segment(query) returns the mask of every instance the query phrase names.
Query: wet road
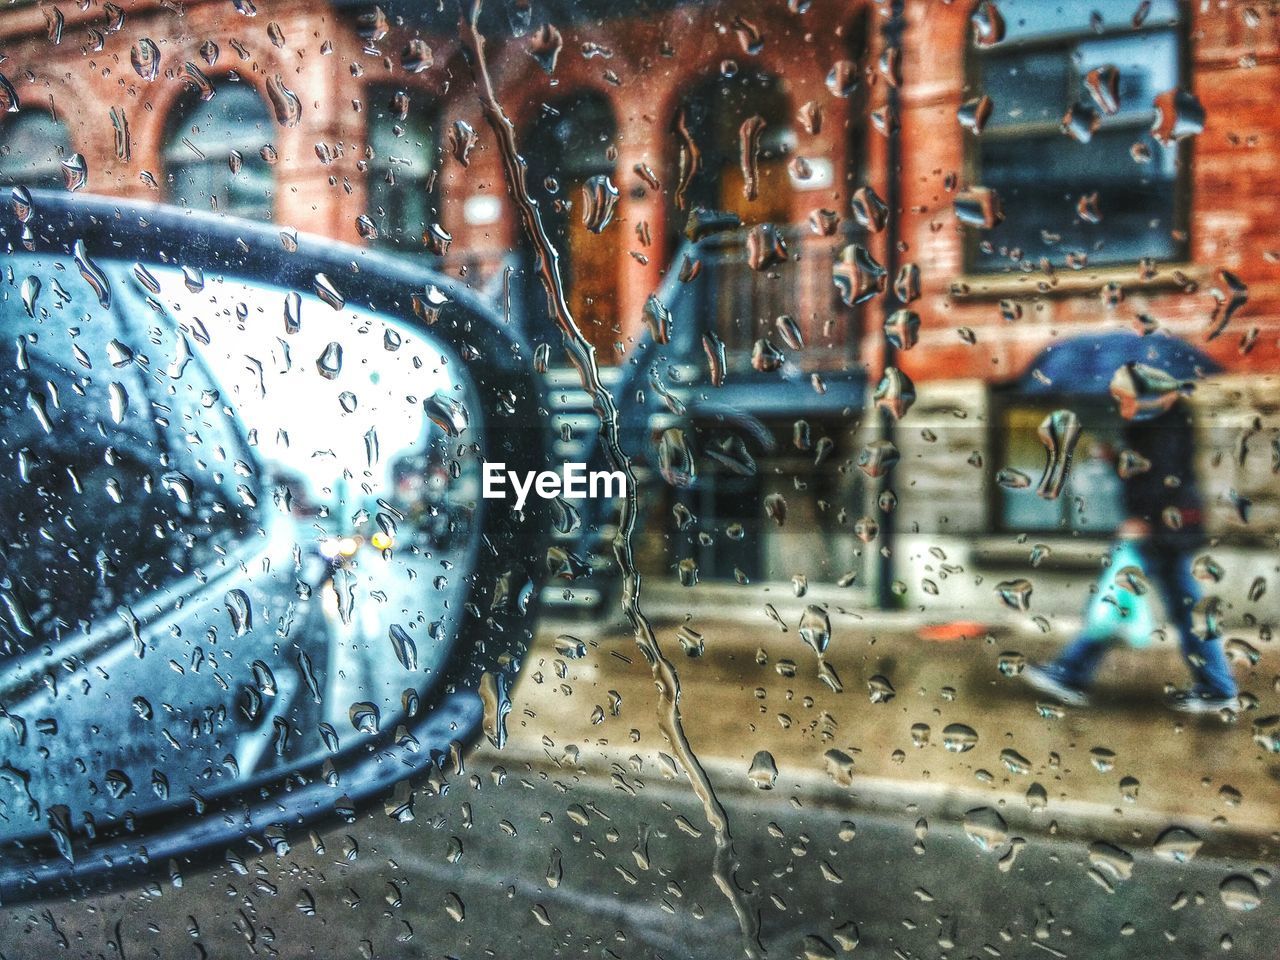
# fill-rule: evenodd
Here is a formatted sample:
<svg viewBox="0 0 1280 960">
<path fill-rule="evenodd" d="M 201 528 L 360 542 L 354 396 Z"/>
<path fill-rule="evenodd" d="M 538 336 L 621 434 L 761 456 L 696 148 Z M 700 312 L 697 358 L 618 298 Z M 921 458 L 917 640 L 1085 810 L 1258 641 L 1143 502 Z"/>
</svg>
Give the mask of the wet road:
<svg viewBox="0 0 1280 960">
<path fill-rule="evenodd" d="M 728 811 L 742 861 L 739 878 L 760 914 L 769 957 L 841 957 L 856 940 L 859 957 L 1197 958 L 1218 955 L 1271 960 L 1279 937 L 1275 763 L 1250 739 L 1251 714 L 1233 724 L 1173 717 L 1155 707 L 1161 678 L 1180 668 L 1157 655 L 1117 660 L 1097 710 L 1042 717 L 1035 698 L 999 672 L 1001 657 L 1016 648 L 1033 657 L 1041 653 L 1027 638 L 982 638 L 926 647 L 910 633 L 845 629 L 828 652 L 845 688 L 839 695 L 817 680 L 811 652 L 791 633 L 703 621 L 703 657 L 681 660 L 687 726 Z M 513 692 L 506 747 L 473 749 L 462 772 L 439 773 L 418 791 L 413 823 L 397 823 L 379 809 L 319 832 L 323 853 L 304 830 L 294 830 L 285 856 L 241 843 L 246 873 L 223 861 L 186 873 L 178 889 L 162 873 L 155 883 L 81 900 L 8 907 L 0 931 L 0 953 L 8 960 L 27 957 L 511 957 L 727 958 L 745 955 L 730 904 L 711 881 L 713 843 L 700 806 L 669 762 L 654 726 L 652 682 L 625 637 L 576 631 L 587 640 L 584 658 L 565 659 L 564 627 L 546 630 Z M 1270 651 L 1241 681 L 1259 694 L 1259 712 L 1275 711 Z M 759 750 L 770 750 L 779 772 L 771 790 L 757 789 L 746 770 Z M 941 745 L 948 724 L 970 723 L 978 741 L 960 754 Z M 847 751 L 854 768 L 830 770 L 824 752 Z M 895 696 L 873 703 L 875 677 L 890 680 Z M 678 651 L 677 624 L 661 626 L 662 641 Z M 1161 836 L 1171 825 L 1194 830 L 1198 840 Z M 925 744 L 911 728 L 922 722 L 932 730 Z"/>
<path fill-rule="evenodd" d="M 378 811 L 351 825 L 323 832 L 324 855 L 302 837 L 286 856 L 249 857 L 247 876 L 225 867 L 186 877 L 182 889 L 158 885 L 81 902 L 8 909 L 1 941 L 6 958 L 47 956 L 65 940 L 68 956 L 227 957 L 257 955 L 344 957 L 729 957 L 743 955 L 737 926 L 724 900 L 708 879 L 711 844 L 688 790 L 625 770 L 611 782 L 512 765 L 500 779 L 487 764 L 451 781 L 446 796 L 419 799 L 414 823 L 397 824 Z M 1018 812 L 1006 811 L 1010 840 L 985 853 L 960 824 L 928 818 L 926 811 L 860 812 L 850 803 L 779 789 L 725 794 L 743 858 L 742 878 L 755 893 L 770 957 L 840 956 L 857 935 L 859 955 L 875 957 L 1205 957 L 1231 947 L 1233 957 L 1270 958 L 1280 932 L 1275 895 L 1246 864 L 1198 857 L 1186 864 L 1165 861 L 1135 844 L 1132 862 L 1113 852 L 1091 858 L 1087 844 L 1027 832 L 1022 845 Z M 1243 907 L 1257 890 L 1258 906 L 1246 912 L 1227 907 L 1221 888 L 1226 880 L 1226 898 Z"/>
</svg>

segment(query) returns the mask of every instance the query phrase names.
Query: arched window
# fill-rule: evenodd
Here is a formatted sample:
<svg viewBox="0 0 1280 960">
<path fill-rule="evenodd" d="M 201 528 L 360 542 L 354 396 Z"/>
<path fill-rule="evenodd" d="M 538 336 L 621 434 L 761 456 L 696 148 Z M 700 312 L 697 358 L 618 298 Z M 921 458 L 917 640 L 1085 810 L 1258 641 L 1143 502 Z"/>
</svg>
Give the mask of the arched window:
<svg viewBox="0 0 1280 960">
<path fill-rule="evenodd" d="M 66 125 L 45 112 L 30 108 L 13 115 L 4 115 L 0 122 L 0 183 L 6 186 L 57 187 L 63 184 L 61 161 L 72 154 Z"/>
<path fill-rule="evenodd" d="M 690 210 L 698 207 L 736 212 L 745 223 L 771 222 L 784 224 L 790 219 L 792 187 L 787 169 L 787 159 L 795 144 L 789 100 L 780 78 L 759 70 L 747 69 L 728 77 L 714 74 L 693 87 L 680 103 L 672 123 L 672 150 L 668 170 L 673 199 L 681 181 L 681 151 L 686 135 L 700 154 L 698 168 L 681 193 L 684 209 L 676 209 L 669 221 L 672 231 L 682 230 Z M 756 199 L 748 200 L 744 192 L 741 133 L 743 123 L 756 115 L 764 122 L 758 143 Z"/>
<path fill-rule="evenodd" d="M 377 243 L 393 247 L 403 253 L 424 251 L 423 235 L 437 214 L 429 197 L 438 144 L 434 114 L 427 113 L 404 91 L 383 88 L 372 90 L 367 99 L 367 212 L 378 228 Z"/>
<path fill-rule="evenodd" d="M 242 82 L 220 84 L 214 98 L 203 102 L 193 90 L 176 106 L 170 122 L 163 155 L 171 202 L 196 209 L 210 209 L 251 219 L 270 220 L 273 207 L 273 178 L 262 148 L 270 144 L 274 129 L 265 104 L 252 87 Z"/>
<path fill-rule="evenodd" d="M 1005 219 L 991 229 L 972 230 L 967 265 L 977 271 L 1007 270 L 1021 262 L 1036 265 L 1043 259 L 1059 265 L 1084 254 L 1091 264 L 1131 263 L 1147 257 L 1168 261 L 1185 255 L 1184 209 L 1178 198 L 1185 185 L 1185 147 L 1175 141 L 1162 145 L 1152 135 L 1157 96 L 1187 86 L 1181 56 L 1183 24 L 1177 0 L 1152 0 L 1135 26 L 1135 5 L 1127 0 L 1106 0 L 1078 5 L 1027 0 L 1004 0 L 998 5 L 1006 28 L 1002 41 L 973 48 L 966 120 L 970 184 L 995 190 Z M 984 127 L 973 119 L 990 111 Z"/>
<path fill-rule="evenodd" d="M 583 220 L 583 187 L 591 177 L 606 175 L 616 184 L 615 120 L 611 105 L 602 94 L 588 92 L 561 99 L 544 106 L 523 139 L 523 154 L 528 163 L 528 182 L 532 193 L 539 199 L 551 239 L 560 252 L 569 305 L 583 332 L 594 342 L 604 363 L 616 356 L 612 344 L 618 339 L 615 297 L 617 282 L 617 255 L 619 239 L 610 240 L 590 232 Z M 545 293 L 530 269 L 525 268 L 524 299 L 536 332 L 550 328 Z M 604 229 L 618 231 L 617 224 Z"/>
</svg>

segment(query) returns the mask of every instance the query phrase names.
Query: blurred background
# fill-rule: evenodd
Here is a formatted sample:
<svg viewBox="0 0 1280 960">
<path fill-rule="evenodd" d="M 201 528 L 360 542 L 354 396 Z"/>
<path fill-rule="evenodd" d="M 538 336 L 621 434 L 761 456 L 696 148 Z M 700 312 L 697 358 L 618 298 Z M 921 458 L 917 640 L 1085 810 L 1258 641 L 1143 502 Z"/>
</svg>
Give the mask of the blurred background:
<svg viewBox="0 0 1280 960">
<path fill-rule="evenodd" d="M 827 873 L 814 889 L 817 913 L 850 892 L 876 903 L 879 943 L 914 942 L 901 904 L 952 884 L 949 910 L 982 926 L 973 950 L 1007 931 L 1045 948 L 1051 926 L 1037 887 L 1063 916 L 1080 907 L 1078 940 L 1057 945 L 1122 957 L 1130 920 L 1152 951 L 1182 943 L 1187 957 L 1240 944 L 1240 953 L 1262 957 L 1275 908 L 1249 915 L 1168 918 L 1186 889 L 1209 891 L 1209 907 L 1249 913 L 1270 881 L 1280 807 L 1273 624 L 1280 618 L 1280 9 L 1270 2 L 1189 3 L 1175 0 L 492 0 L 484 5 L 489 66 L 567 280 L 567 301 L 624 409 L 638 409 L 637 471 L 646 485 L 636 547 L 662 643 L 691 664 L 683 671 L 686 721 L 696 748 L 743 824 L 755 877 L 803 854 L 809 830 L 830 844 L 827 864 L 861 886 L 834 893 Z M 448 2 L 11 3 L 0 10 L 0 69 L 22 108 L 0 117 L 0 185 L 75 187 L 277 223 L 286 249 L 296 231 L 323 235 L 439 266 L 490 298 L 535 347 L 545 345 L 548 415 L 558 460 L 590 460 L 597 421 L 548 310 Z M 1176 340 L 1183 364 L 1176 391 L 1191 428 L 1205 539 L 1195 577 L 1214 608 L 1236 678 L 1241 682 L 1243 718 L 1175 719 L 1160 709 L 1160 687 L 1186 682 L 1175 636 L 1117 653 L 1095 712 L 1067 713 L 1018 685 L 1027 661 L 1050 657 L 1076 630 L 1124 512 L 1119 462 L 1125 430 L 1109 390 L 1115 349 L 1158 366 Z M 595 797 L 623 823 L 644 805 L 631 799 L 649 782 L 676 776 L 646 667 L 617 625 L 608 545 L 614 514 L 584 509 L 595 578 L 564 577 L 513 695 L 505 753 L 483 744 L 473 761 L 497 789 L 511 769 L 529 797 L 511 810 L 496 793 L 476 803 L 508 836 L 554 834 L 556 863 L 581 838 Z M 840 868 L 849 770 L 858 804 L 875 812 L 862 864 L 900 858 L 930 831 L 946 853 L 932 882 Z M 1048 456 L 1040 427 L 1055 410 L 1080 419 L 1071 468 L 1056 497 L 1036 491 Z M 674 482 L 648 441 L 676 426 L 698 437 L 697 483 Z M 1154 864 L 1142 897 L 1095 910 L 1097 891 L 1133 869 L 1109 844 L 1129 844 Z M 971 840 L 1009 870 L 1023 845 L 1038 886 L 999 887 L 994 864 L 975 881 Z M 582 845 L 575 890 L 629 898 L 634 883 L 597 866 Z M 817 673 L 796 624 L 819 604 L 829 616 L 831 648 Z M 679 954 L 663 936 L 669 896 L 654 879 L 640 942 Z M 1189 866 L 1178 836 L 1152 849 L 1172 824 L 1208 838 L 1218 860 Z M 692 952 L 708 954 L 737 928 L 711 889 L 712 916 Z M 491 875 L 509 880 L 510 855 L 496 831 L 475 839 Z M 804 956 L 826 956 L 791 913 L 775 925 Z M 449 880 L 473 904 L 512 898 L 491 882 Z M 564 801 L 561 785 L 584 806 L 581 824 L 534 818 Z M 925 921 L 916 940 L 954 947 L 947 916 Z M 363 917 L 343 934 L 390 941 L 391 929 Z M 673 348 L 660 366 L 649 363 L 655 331 L 669 326 Z M 407 868 L 426 888 L 452 851 Z M 766 785 L 798 800 L 783 814 L 759 800 Z M 540 886 L 529 898 L 581 909 Z M 1017 920 L 984 916 L 997 895 Z M 1084 866 L 1063 882 L 1057 858 Z"/>
<path fill-rule="evenodd" d="M 1277 19 L 1269 8 L 1112 0 L 1085 6 L 1019 2 L 999 3 L 1000 43 L 982 43 L 983 7 L 931 2 L 883 3 L 547 2 L 486 5 L 491 70 L 561 257 L 570 307 L 606 365 L 624 369 L 645 332 L 645 301 L 679 270 L 689 212 L 698 207 L 734 212 L 744 225 L 777 224 L 793 254 L 766 274 L 751 269 L 741 242 L 701 253 L 702 277 L 668 305 L 675 328 L 704 325 L 726 344 L 729 381 L 750 382 L 750 407 L 776 440 L 750 475 L 710 466 L 695 491 L 663 490 L 649 519 L 710 590 L 738 579 L 831 582 L 853 572 L 859 602 L 981 616 L 991 593 L 979 580 L 1007 580 L 1041 543 L 1040 584 L 1087 581 L 1116 521 L 1114 475 L 1083 479 L 1118 428 L 1108 400 L 1074 383 L 1033 378 L 1033 361 L 1049 344 L 1128 328 L 1188 339 L 1209 359 L 1191 397 L 1208 522 L 1222 564 L 1266 576 L 1280 514 L 1275 485 L 1277 336 L 1276 129 L 1266 97 L 1277 63 Z M 67 157 L 82 156 L 90 190 L 225 212 L 436 261 L 488 294 L 549 353 L 558 424 L 574 438 L 590 437 L 595 421 L 574 377 L 556 379 L 566 363 L 460 49 L 455 14 L 402 5 L 274 3 L 250 19 L 223 2 L 190 2 L 179 18 L 163 4 L 134 3 L 118 25 L 98 8 L 15 3 L 0 13 L 0 32 L 22 108 L 1 123 L 0 182 L 60 186 Z M 1075 484 L 1057 501 L 997 482 L 1006 467 L 1034 474 L 1044 456 L 1033 430 L 1048 409 L 1069 405 L 1086 421 Z M 843 245 L 856 239 L 886 273 L 864 304 L 844 306 L 829 279 Z M 867 400 L 889 362 L 907 375 L 917 397 L 908 419 L 885 428 Z M 804 344 L 770 377 L 750 369 L 751 347 L 784 314 Z M 866 443 L 880 437 L 896 445 L 900 465 L 884 483 L 852 467 Z M 583 224 L 583 185 L 605 176 L 618 197 L 599 234 Z M 708 544 L 678 529 L 670 510 L 681 499 L 709 530 L 739 524 L 750 536 Z M 1274 615 L 1275 590 L 1249 606 L 1250 575 L 1218 585 L 1245 609 Z M 1073 590 L 1038 590 L 1037 612 L 1067 614 L 1080 606 Z M 755 116 L 762 122 L 752 147 L 753 199 L 745 199 L 742 123 Z M 676 583 L 676 567 L 656 552 L 642 556 L 651 574 Z M 885 322 L 903 308 L 912 348 L 885 334 Z M 771 494 L 786 495 L 788 522 L 769 522 L 763 505 Z M 897 496 L 893 519 L 876 502 L 884 486 Z M 1004 218 L 982 208 L 989 192 Z"/>
</svg>

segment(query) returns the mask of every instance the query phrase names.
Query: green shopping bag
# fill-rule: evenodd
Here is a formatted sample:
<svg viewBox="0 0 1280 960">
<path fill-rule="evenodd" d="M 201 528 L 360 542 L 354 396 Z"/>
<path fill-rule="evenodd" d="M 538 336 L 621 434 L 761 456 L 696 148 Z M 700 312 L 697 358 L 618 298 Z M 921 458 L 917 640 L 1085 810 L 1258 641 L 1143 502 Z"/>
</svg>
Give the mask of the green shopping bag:
<svg viewBox="0 0 1280 960">
<path fill-rule="evenodd" d="M 1149 596 L 1151 588 L 1144 571 L 1142 555 L 1135 540 L 1120 540 L 1113 546 L 1110 558 L 1100 577 L 1085 614 L 1083 636 L 1096 642 L 1123 641 L 1134 648 L 1147 646 L 1156 627 Z"/>
</svg>

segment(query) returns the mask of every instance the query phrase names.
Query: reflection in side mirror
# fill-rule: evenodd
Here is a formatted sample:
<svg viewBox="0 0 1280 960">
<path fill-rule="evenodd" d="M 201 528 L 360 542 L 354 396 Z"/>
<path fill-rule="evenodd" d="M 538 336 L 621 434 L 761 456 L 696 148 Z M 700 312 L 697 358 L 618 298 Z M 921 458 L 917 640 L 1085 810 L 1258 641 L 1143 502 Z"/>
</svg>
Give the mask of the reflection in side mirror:
<svg viewBox="0 0 1280 960">
<path fill-rule="evenodd" d="M 75 258 L 56 245 L 9 256 L 14 293 L 0 305 L 0 323 L 19 360 L 3 368 L 3 485 L 0 635 L 0 698 L 6 719 L 0 840 L 21 853 L 4 882 L 6 896 L 87 859 L 110 838 L 120 844 L 86 871 L 137 858 L 138 839 L 179 853 L 217 840 L 212 813 L 229 803 L 265 802 L 287 820 L 350 807 L 356 798 L 384 788 L 479 729 L 478 593 L 493 595 L 517 556 L 494 556 L 513 543 L 503 508 L 480 499 L 481 460 L 493 442 L 504 460 L 522 456 L 500 437 L 491 370 L 478 379 L 455 342 L 416 321 L 397 277 L 351 276 L 345 300 L 256 266 L 176 265 L 171 257 L 124 260 L 108 246 L 77 245 Z M 466 411 L 461 428 L 449 432 L 431 418 L 429 400 Z M 465 322 L 447 324 L 477 337 L 484 325 L 458 305 Z M 440 293 L 439 314 L 449 317 L 449 296 Z M 88 260 L 96 283 L 76 275 Z M 336 278 L 342 264 L 320 263 Z"/>
</svg>

